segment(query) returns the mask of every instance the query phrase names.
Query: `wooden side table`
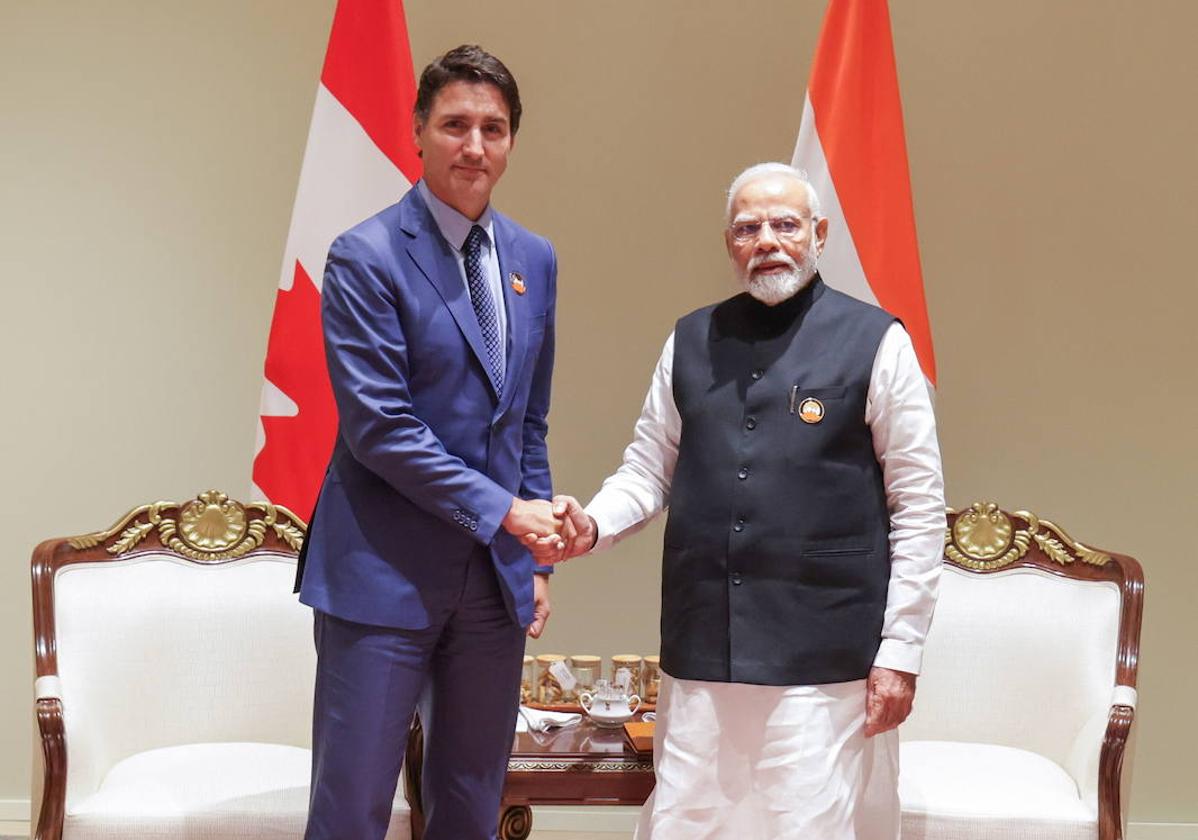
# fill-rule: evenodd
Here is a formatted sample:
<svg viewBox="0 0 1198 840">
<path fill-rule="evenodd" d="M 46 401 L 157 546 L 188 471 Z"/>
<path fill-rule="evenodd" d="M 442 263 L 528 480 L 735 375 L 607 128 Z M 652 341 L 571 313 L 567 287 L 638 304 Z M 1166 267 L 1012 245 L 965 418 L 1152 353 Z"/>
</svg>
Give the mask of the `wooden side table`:
<svg viewBox="0 0 1198 840">
<path fill-rule="evenodd" d="M 532 829 L 531 805 L 640 805 L 649 797 L 655 782 L 651 757 L 636 754 L 626 744 L 621 729 L 601 729 L 585 718 L 578 726 L 549 733 L 515 733 L 501 806 L 498 840 L 526 840 Z M 413 840 L 422 840 L 424 825 L 421 794 L 422 734 L 418 720 L 414 722 L 405 758 L 405 794 L 410 807 Z"/>
</svg>

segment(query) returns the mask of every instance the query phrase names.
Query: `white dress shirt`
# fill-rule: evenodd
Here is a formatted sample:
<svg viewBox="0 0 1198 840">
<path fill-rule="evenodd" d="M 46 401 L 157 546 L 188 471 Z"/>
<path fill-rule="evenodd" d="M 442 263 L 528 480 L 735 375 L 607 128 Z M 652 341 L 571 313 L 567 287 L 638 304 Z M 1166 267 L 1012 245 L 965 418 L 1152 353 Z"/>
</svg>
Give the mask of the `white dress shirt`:
<svg viewBox="0 0 1198 840">
<path fill-rule="evenodd" d="M 436 197 L 421 178 L 417 183 L 417 188 L 429 209 L 442 236 L 453 251 L 463 284 L 469 297 L 469 286 L 465 269 L 463 247 L 466 239 L 474 224 L 482 227 L 486 235 L 481 246 L 481 260 L 486 282 L 494 303 L 498 321 L 499 334 L 505 338 L 500 343 L 500 360 L 506 370 L 507 318 L 501 276 L 494 236 L 492 213 L 489 203 L 477 221 L 473 221 Z"/>
<path fill-rule="evenodd" d="M 937 592 L 946 524 L 941 462 L 930 395 L 908 334 L 898 322 L 890 327 L 879 344 L 871 374 L 864 418 L 871 430 L 874 450 L 882 471 L 889 512 L 891 567 L 881 644 L 873 665 L 918 674 Z M 586 509 L 599 527 L 595 551 L 601 550 L 637 531 L 667 508 L 682 426 L 672 392 L 673 332 L 665 344 L 623 463 L 604 483 Z"/>
</svg>

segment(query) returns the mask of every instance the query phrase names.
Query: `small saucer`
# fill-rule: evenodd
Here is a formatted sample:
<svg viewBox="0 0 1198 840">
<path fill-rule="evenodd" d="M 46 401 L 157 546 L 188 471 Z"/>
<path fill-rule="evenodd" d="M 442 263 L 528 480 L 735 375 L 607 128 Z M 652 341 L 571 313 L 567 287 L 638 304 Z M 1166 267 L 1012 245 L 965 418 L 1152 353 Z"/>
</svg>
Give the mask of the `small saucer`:
<svg viewBox="0 0 1198 840">
<path fill-rule="evenodd" d="M 635 714 L 623 719 L 608 721 L 603 720 L 587 715 L 588 719 L 598 727 L 609 729 L 621 729 L 625 723 L 634 720 Z"/>
</svg>

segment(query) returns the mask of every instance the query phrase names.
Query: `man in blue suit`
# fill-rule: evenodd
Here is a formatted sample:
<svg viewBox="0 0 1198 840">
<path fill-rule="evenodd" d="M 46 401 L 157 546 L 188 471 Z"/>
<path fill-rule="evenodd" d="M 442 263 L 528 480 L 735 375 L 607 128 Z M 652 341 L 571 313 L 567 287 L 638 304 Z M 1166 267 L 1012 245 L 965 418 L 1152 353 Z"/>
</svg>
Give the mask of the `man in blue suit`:
<svg viewBox="0 0 1198 840">
<path fill-rule="evenodd" d="M 427 840 L 493 839 L 516 713 L 525 633 L 538 636 L 549 614 L 547 568 L 537 569 L 518 537 L 557 532 L 545 438 L 553 358 L 556 260 L 551 244 L 490 208 L 491 190 L 504 171 L 522 113 L 516 83 L 502 62 L 479 48 L 464 45 L 433 61 L 421 74 L 414 117 L 414 139 L 423 159 L 424 176 L 400 202 L 339 236 L 330 249 L 322 293 L 322 319 L 330 377 L 339 412 L 339 433 L 307 539 L 301 572 L 301 601 L 314 609 L 317 656 L 311 801 L 306 839 L 365 840 L 385 837 L 413 710 L 419 707 L 426 743 L 423 771 Z"/>
</svg>

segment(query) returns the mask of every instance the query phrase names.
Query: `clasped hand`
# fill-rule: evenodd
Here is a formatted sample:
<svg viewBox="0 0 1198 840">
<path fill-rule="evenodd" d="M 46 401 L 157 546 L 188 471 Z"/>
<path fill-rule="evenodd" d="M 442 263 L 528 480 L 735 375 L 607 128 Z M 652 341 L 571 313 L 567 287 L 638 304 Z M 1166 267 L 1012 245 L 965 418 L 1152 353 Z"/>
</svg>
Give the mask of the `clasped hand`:
<svg viewBox="0 0 1198 840">
<path fill-rule="evenodd" d="M 586 514 L 578 500 L 572 496 L 558 495 L 552 501 L 515 499 L 503 525 L 508 532 L 520 538 L 522 543 L 529 548 L 538 565 L 550 565 L 586 553 L 594 546 L 597 536 L 597 530 L 593 519 Z"/>
</svg>

